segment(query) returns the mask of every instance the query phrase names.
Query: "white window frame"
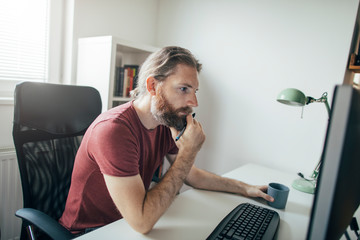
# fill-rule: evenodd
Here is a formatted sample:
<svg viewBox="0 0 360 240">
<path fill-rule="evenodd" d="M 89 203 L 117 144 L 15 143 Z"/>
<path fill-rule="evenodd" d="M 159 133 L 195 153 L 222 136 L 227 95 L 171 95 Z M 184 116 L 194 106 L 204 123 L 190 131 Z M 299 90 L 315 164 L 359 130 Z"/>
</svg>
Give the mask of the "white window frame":
<svg viewBox="0 0 360 240">
<path fill-rule="evenodd" d="M 48 70 L 48 82 L 55 83 L 60 83 L 61 81 L 62 52 L 63 32 L 63 26 L 64 18 L 63 20 L 64 2 L 66 1 L 58 0 L 50 0 L 49 3 L 50 4 L 49 9 L 49 33 Z M 16 81 L 4 80 L 0 80 L 0 105 L 13 105 L 14 102 L 13 97 L 15 87 L 18 82 Z"/>
</svg>

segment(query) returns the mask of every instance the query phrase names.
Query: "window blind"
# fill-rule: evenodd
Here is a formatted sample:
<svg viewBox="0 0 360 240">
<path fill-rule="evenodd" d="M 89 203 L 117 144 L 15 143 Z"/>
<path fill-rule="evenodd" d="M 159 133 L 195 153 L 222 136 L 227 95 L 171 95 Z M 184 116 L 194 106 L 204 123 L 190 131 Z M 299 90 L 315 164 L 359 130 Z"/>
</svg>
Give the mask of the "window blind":
<svg viewBox="0 0 360 240">
<path fill-rule="evenodd" d="M 48 73 L 48 58 L 49 26 L 49 4 L 48 0 L 0 0 L 0 81 L 4 80 L 9 81 L 39 81 L 43 82 L 47 81 Z"/>
</svg>

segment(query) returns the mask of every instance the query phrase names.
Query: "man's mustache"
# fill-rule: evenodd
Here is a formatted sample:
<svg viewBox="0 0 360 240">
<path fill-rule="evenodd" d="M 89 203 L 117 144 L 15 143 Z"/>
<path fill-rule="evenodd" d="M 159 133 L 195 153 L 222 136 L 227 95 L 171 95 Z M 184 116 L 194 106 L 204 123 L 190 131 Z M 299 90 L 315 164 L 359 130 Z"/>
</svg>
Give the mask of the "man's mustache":
<svg viewBox="0 0 360 240">
<path fill-rule="evenodd" d="M 192 109 L 191 107 L 183 107 L 181 108 L 176 110 L 176 114 L 181 113 L 179 112 L 183 113 L 187 113 L 185 114 L 187 115 L 191 114 L 193 110 Z"/>
</svg>

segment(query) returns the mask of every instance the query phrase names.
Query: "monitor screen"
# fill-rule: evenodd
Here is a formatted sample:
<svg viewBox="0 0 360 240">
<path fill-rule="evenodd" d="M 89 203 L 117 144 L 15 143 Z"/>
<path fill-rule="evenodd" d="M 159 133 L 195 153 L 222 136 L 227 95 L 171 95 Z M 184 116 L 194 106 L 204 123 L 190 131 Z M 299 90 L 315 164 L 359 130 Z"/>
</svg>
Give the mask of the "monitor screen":
<svg viewBox="0 0 360 240">
<path fill-rule="evenodd" d="M 360 203 L 360 92 L 349 85 L 339 85 L 335 87 L 333 98 L 331 114 L 327 130 L 322 157 L 322 164 L 320 169 L 319 176 L 312 209 L 310 222 L 308 230 L 307 239 L 316 240 L 327 239 L 339 239 L 343 235 Z"/>
</svg>

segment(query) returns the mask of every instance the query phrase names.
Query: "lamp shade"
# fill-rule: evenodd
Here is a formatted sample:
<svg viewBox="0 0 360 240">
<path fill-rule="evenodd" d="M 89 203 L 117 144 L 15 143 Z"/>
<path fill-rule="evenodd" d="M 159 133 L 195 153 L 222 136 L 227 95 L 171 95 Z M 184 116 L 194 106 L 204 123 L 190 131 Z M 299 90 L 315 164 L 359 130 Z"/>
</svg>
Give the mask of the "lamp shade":
<svg viewBox="0 0 360 240">
<path fill-rule="evenodd" d="M 284 104 L 294 106 L 304 106 L 306 103 L 307 98 L 306 97 L 304 93 L 297 89 L 291 88 L 287 88 L 280 92 L 278 96 L 277 97 L 277 101 Z"/>
</svg>

